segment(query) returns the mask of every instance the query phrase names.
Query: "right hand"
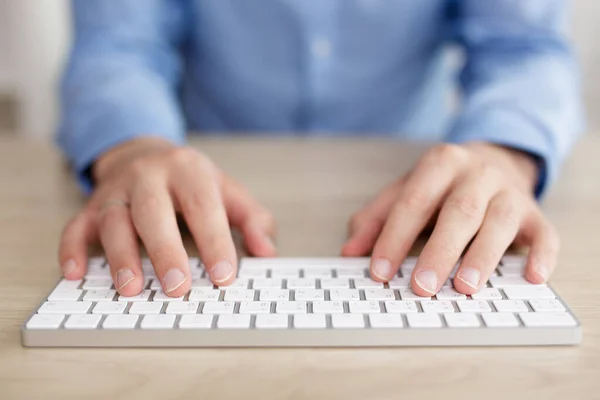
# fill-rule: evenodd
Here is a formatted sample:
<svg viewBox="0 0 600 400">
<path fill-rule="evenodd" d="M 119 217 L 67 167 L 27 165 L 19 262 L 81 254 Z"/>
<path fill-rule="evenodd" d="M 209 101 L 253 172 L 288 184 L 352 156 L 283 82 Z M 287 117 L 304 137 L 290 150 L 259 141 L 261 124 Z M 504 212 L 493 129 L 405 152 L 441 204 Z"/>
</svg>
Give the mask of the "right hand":
<svg viewBox="0 0 600 400">
<path fill-rule="evenodd" d="M 202 260 L 213 283 L 220 285 L 230 284 L 235 278 L 237 270 L 237 258 L 229 224 L 239 228 L 244 238 L 245 246 L 252 255 L 267 257 L 276 255 L 272 239 L 275 232 L 274 218 L 243 187 L 220 171 L 207 156 L 189 147 L 178 147 L 161 139 L 147 137 L 133 140 L 110 150 L 97 160 L 92 172 L 97 185 L 85 208 L 68 223 L 62 235 L 59 256 L 64 276 L 68 279 L 80 279 L 86 274 L 88 246 L 99 240 L 105 252 L 116 289 L 121 295 L 132 296 L 141 293 L 144 283 L 138 241 L 139 236 L 149 256 L 165 293 L 173 297 L 183 296 L 190 289 L 191 277 L 188 265 L 188 259 L 177 224 L 176 214 L 180 213 L 184 218 L 197 246 Z"/>
</svg>

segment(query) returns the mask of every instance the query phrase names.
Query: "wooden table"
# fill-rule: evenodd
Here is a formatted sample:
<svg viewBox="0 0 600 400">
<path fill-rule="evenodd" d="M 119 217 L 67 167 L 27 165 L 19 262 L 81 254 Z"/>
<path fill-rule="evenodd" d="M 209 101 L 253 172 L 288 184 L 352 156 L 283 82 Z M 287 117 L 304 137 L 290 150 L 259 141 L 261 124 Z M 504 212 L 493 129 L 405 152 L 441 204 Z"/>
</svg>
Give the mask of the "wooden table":
<svg viewBox="0 0 600 400">
<path fill-rule="evenodd" d="M 22 349 L 18 329 L 44 295 L 52 288 L 59 276 L 56 259 L 58 240 L 64 222 L 82 205 L 82 198 L 59 153 L 48 144 L 0 140 L 0 399 L 114 399 L 118 398 L 169 399 L 299 399 L 303 398 L 388 399 L 504 398 L 557 399 L 571 398 L 600 399 L 600 247 L 598 231 L 600 224 L 600 139 L 588 136 L 578 145 L 545 203 L 546 212 L 562 233 L 561 266 L 552 279 L 554 287 L 572 307 L 584 326 L 583 345 L 576 347 L 548 348 L 279 349 L 136 349 Z M 337 256 L 344 240 L 349 216 L 389 181 L 406 171 L 419 152 L 417 148 L 388 141 L 235 139 L 226 141 L 200 140 L 192 143 L 210 154 L 228 172 L 247 185 L 256 196 L 274 212 L 279 224 L 279 251 L 284 256 Z"/>
</svg>

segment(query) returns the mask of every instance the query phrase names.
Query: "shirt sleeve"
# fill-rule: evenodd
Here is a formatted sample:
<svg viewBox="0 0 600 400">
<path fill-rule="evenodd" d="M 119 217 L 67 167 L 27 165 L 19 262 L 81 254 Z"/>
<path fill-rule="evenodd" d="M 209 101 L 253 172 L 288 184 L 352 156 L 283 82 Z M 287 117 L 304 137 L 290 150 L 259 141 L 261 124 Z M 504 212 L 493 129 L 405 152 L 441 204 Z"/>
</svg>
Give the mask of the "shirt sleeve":
<svg viewBox="0 0 600 400">
<path fill-rule="evenodd" d="M 535 191 L 538 199 L 556 178 L 559 167 L 583 128 L 583 121 L 578 68 L 572 49 L 564 35 L 568 15 L 567 0 L 496 0 L 492 1 L 470 0 L 461 0 L 456 3 L 456 38 L 465 50 L 465 64 L 460 77 L 462 100 L 460 111 L 447 139 L 451 142 L 486 141 L 508 146 L 530 153 L 539 161 L 539 180 Z"/>
<path fill-rule="evenodd" d="M 185 124 L 179 104 L 178 93 L 182 72 L 182 65 L 180 49 L 184 40 L 186 27 L 184 2 L 179 0 L 105 0 L 99 1 L 73 0 L 72 7 L 74 22 L 74 42 L 61 88 L 62 117 L 57 137 L 58 143 L 78 174 L 84 191 L 91 192 L 91 183 L 86 171 L 98 156 L 119 143 L 144 135 L 154 135 L 179 144 L 185 141 Z"/>
</svg>

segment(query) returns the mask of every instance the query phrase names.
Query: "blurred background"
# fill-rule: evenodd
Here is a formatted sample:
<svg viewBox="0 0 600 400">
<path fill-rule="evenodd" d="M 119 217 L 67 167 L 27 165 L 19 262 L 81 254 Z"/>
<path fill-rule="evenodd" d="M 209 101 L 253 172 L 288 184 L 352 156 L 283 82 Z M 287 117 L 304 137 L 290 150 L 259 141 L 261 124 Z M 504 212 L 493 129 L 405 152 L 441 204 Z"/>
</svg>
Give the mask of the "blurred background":
<svg viewBox="0 0 600 400">
<path fill-rule="evenodd" d="M 44 139 L 51 137 L 58 118 L 58 106 L 56 89 L 59 76 L 71 38 L 70 31 L 69 0 L 0 0 L 0 135 L 15 135 L 19 134 L 29 137 Z M 600 13 L 600 0 L 572 0 L 572 37 L 577 49 L 582 66 L 584 82 L 583 87 L 588 113 L 588 131 L 600 134 L 600 95 L 600 47 L 600 26 L 597 22 L 597 18 Z"/>
</svg>

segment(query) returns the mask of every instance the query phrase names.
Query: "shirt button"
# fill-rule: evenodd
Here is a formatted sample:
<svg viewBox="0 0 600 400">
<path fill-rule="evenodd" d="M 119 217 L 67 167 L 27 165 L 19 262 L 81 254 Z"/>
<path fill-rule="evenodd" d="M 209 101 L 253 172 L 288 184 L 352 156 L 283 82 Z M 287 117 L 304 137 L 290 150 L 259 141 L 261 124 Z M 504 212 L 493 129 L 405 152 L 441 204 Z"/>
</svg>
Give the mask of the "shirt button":
<svg viewBox="0 0 600 400">
<path fill-rule="evenodd" d="M 328 39 L 324 38 L 316 38 L 312 43 L 311 50 L 314 57 L 321 58 L 329 57 L 331 53 L 331 43 Z"/>
</svg>

